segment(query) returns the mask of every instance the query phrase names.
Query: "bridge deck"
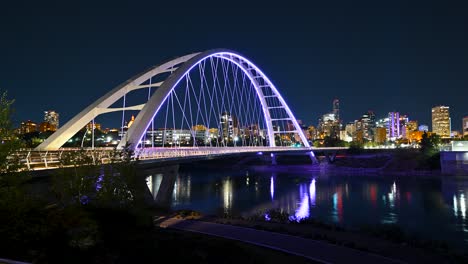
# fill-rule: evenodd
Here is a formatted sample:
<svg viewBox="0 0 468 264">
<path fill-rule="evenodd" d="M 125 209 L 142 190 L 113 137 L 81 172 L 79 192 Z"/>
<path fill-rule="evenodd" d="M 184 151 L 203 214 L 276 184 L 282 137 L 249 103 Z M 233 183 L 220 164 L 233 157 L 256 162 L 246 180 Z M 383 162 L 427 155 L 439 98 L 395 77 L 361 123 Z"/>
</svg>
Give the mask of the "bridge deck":
<svg viewBox="0 0 468 264">
<path fill-rule="evenodd" d="M 183 147 L 179 148 L 149 148 L 137 149 L 134 153 L 133 158 L 143 161 L 149 162 L 152 160 L 157 160 L 161 161 L 168 160 L 175 160 L 185 158 L 205 157 L 207 158 L 227 155 L 249 153 L 267 154 L 270 153 L 304 152 L 324 151 L 336 151 L 346 149 L 342 147 L 323 148 L 287 147 Z M 118 157 L 118 153 L 113 148 L 77 149 L 68 148 L 70 149 L 62 149 L 55 151 L 46 151 L 24 150 L 17 152 L 14 158 L 18 158 L 25 168 L 32 170 L 51 169 L 57 168 L 61 166 L 62 162 L 68 156 L 80 153 L 89 157 L 97 164 L 101 163 L 105 164 Z"/>
</svg>

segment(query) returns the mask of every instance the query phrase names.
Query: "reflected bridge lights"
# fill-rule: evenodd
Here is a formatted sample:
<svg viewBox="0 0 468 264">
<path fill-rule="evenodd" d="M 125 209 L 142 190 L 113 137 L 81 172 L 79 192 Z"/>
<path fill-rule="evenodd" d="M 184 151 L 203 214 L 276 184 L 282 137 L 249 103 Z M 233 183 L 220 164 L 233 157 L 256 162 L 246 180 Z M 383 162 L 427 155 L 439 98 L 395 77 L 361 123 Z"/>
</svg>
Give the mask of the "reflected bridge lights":
<svg viewBox="0 0 468 264">
<path fill-rule="evenodd" d="M 271 199 L 273 202 L 274 198 L 275 184 L 274 182 L 276 180 L 274 179 L 274 175 L 272 175 L 270 179 L 270 191 Z"/>
<path fill-rule="evenodd" d="M 306 219 L 310 217 L 310 211 L 311 207 L 315 207 L 316 205 L 316 182 L 315 178 L 313 178 L 307 189 L 307 186 L 303 184 L 299 186 L 300 201 L 297 209 L 295 212 L 294 216 L 291 217 L 290 220 L 299 222 L 303 219 Z"/>
<path fill-rule="evenodd" d="M 453 199 L 453 209 L 455 217 L 459 217 L 460 216 L 463 220 L 466 219 L 467 210 L 466 207 L 466 198 L 464 193 L 460 193 L 458 196 L 458 198 L 456 194 L 454 194 Z"/>
</svg>

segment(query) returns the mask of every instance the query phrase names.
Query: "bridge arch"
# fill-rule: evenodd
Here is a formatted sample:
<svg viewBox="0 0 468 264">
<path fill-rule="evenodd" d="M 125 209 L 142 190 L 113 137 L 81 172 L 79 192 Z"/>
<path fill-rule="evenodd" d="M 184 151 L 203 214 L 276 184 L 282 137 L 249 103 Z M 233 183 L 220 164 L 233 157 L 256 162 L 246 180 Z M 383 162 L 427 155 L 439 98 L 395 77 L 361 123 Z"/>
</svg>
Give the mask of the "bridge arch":
<svg viewBox="0 0 468 264">
<path fill-rule="evenodd" d="M 140 110 L 133 123 L 116 148 L 121 148 L 128 144 L 133 150 L 138 146 L 152 121 L 168 97 L 182 79 L 196 66 L 210 58 L 217 58 L 233 63 L 246 75 L 252 84 L 260 101 L 267 129 L 268 142 L 270 147 L 275 147 L 275 133 L 280 133 L 273 128 L 274 119 L 271 114 L 272 108 L 282 108 L 287 116 L 284 120 L 288 120 L 294 129 L 286 132 L 297 134 L 305 147 L 310 146 L 302 130 L 289 107 L 274 85 L 269 79 L 259 68 L 246 58 L 236 52 L 224 49 L 214 49 L 203 52 L 194 53 L 177 58 L 151 68 L 137 75 L 110 91 L 79 113 L 35 149 L 38 150 L 57 150 L 68 140 L 97 116 L 108 112 L 121 111 L 123 108 L 111 108 L 110 106 L 123 97 L 130 91 L 151 87 L 158 87 L 146 103 L 125 108 L 129 110 Z M 150 78 L 163 73 L 170 74 L 165 80 L 157 83 L 143 84 Z M 279 102 L 279 106 L 271 107 L 268 102 L 267 97 L 273 97 Z M 266 90 L 269 94 L 265 95 Z"/>
</svg>

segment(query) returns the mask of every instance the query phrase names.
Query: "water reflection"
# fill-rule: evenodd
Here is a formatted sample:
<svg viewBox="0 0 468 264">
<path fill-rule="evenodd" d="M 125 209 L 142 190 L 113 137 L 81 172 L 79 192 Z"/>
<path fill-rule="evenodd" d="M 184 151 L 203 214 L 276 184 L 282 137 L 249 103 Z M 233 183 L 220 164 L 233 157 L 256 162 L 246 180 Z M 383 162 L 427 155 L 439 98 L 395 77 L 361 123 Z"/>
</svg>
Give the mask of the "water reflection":
<svg viewBox="0 0 468 264">
<path fill-rule="evenodd" d="M 466 200 L 465 195 L 462 191 L 462 193 L 456 194 L 453 195 L 453 210 L 455 217 L 461 217 L 463 221 L 464 220 L 466 219 L 466 212 L 467 214 L 466 207 Z"/>
<path fill-rule="evenodd" d="M 392 208 L 392 210 L 395 206 L 395 201 L 397 192 L 396 189 L 396 184 L 394 181 L 393 184 L 391 188 L 391 192 L 389 194 L 388 192 L 388 197 L 390 208 Z"/>
<path fill-rule="evenodd" d="M 155 198 L 162 188 L 174 210 L 188 208 L 210 214 L 220 212 L 219 208 L 226 213 L 234 211 L 244 215 L 254 215 L 273 209 L 288 213 L 295 220 L 310 218 L 357 227 L 382 223 L 395 224 L 420 234 L 427 234 L 429 238 L 463 241 L 468 239 L 468 214 L 467 210 L 468 188 L 468 180 L 433 180 L 405 179 L 342 177 L 330 175 L 322 178 L 320 174 L 296 176 L 292 174 L 250 172 L 250 175 L 243 171 L 238 173 L 184 172 L 180 173 L 168 184 L 162 174 L 149 175 L 147 184 Z"/>
<path fill-rule="evenodd" d="M 312 179 L 312 180 L 308 187 L 306 184 L 302 184 L 299 186 L 299 190 L 300 198 L 299 204 L 294 214 L 294 220 L 299 221 L 303 219 L 311 217 L 310 216 L 310 209 L 311 207 L 315 207 L 316 197 L 316 192 L 315 179 Z"/>
<path fill-rule="evenodd" d="M 333 194 L 332 199 L 333 203 L 332 220 L 335 222 L 341 223 L 343 219 L 343 207 L 342 190 L 341 186 L 336 188 L 336 192 Z"/>
<path fill-rule="evenodd" d="M 394 181 L 392 185 L 391 186 L 390 191 L 387 195 L 382 197 L 384 205 L 386 206 L 388 204 L 390 210 L 386 212 L 386 213 L 382 218 L 381 223 L 386 224 L 392 224 L 397 223 L 398 219 L 398 214 L 394 212 L 395 208 L 395 202 L 399 200 L 399 194 L 398 194 L 396 182 Z M 388 203 L 387 202 L 388 199 Z"/>
<path fill-rule="evenodd" d="M 316 182 L 315 178 L 313 178 L 311 183 L 309 187 L 310 199 L 310 200 L 312 207 L 315 207 L 316 203 L 316 188 L 315 184 Z"/>
<path fill-rule="evenodd" d="M 298 221 L 309 217 L 310 213 L 309 200 L 309 196 L 306 194 L 304 194 L 298 207 L 295 213 L 295 220 Z"/>
<path fill-rule="evenodd" d="M 275 189 L 274 182 L 274 175 L 272 175 L 270 179 L 270 190 L 271 200 L 274 200 L 274 187 Z"/>
<path fill-rule="evenodd" d="M 174 186 L 172 200 L 173 206 L 176 206 L 180 204 L 190 204 L 191 192 L 191 175 L 189 174 L 184 177 L 177 176 Z"/>
<path fill-rule="evenodd" d="M 369 197 L 372 205 L 375 207 L 377 206 L 377 184 L 370 184 L 369 187 Z"/>
<path fill-rule="evenodd" d="M 223 181 L 222 189 L 223 197 L 223 203 L 224 213 L 229 213 L 232 207 L 233 192 L 233 188 L 232 183 L 230 178 L 228 178 Z"/>
</svg>

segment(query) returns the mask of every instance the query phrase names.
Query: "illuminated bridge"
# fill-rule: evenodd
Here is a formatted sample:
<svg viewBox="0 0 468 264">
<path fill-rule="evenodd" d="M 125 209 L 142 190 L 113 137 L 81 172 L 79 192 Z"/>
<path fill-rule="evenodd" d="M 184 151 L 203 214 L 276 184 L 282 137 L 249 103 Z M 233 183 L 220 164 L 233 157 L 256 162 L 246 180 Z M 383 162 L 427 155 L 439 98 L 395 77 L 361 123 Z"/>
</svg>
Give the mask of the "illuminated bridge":
<svg viewBox="0 0 468 264">
<path fill-rule="evenodd" d="M 270 79 L 254 64 L 236 52 L 223 49 L 215 49 L 176 58 L 142 72 L 116 87 L 84 109 L 32 151 L 28 151 L 24 161 L 29 166 L 35 162 L 44 162 L 46 167 L 57 161 L 76 135 L 86 127 L 90 128 L 84 134 L 80 148 L 85 148 L 98 159 L 104 159 L 110 143 L 103 137 L 95 136 L 95 125 L 103 115 L 112 115 L 112 120 L 122 120 L 117 139 L 111 148 L 132 150 L 139 159 L 179 158 L 193 156 L 225 155 L 235 153 L 297 151 L 309 152 L 313 159 L 314 154 L 304 133 L 286 102 Z M 83 140 L 88 134 L 91 139 Z M 126 122 L 131 116 L 132 122 Z"/>
</svg>

